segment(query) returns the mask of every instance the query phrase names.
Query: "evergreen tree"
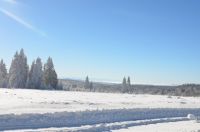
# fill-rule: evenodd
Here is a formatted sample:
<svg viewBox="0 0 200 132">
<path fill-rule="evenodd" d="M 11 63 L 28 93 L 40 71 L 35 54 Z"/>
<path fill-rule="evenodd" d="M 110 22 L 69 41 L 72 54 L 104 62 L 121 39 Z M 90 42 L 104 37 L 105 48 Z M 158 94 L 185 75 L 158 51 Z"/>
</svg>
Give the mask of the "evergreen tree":
<svg viewBox="0 0 200 132">
<path fill-rule="evenodd" d="M 25 87 L 29 88 L 33 88 L 31 89 L 35 88 L 34 84 L 34 80 L 33 75 L 35 65 L 35 61 L 33 61 L 29 72 L 28 75 L 27 86 Z"/>
<path fill-rule="evenodd" d="M 43 72 L 43 69 L 41 68 L 43 68 L 41 59 L 38 57 L 36 60 L 36 62 L 34 70 L 35 85 L 35 86 L 37 89 L 41 89 L 42 87 Z M 56 81 L 57 79 L 57 74 L 53 76 L 56 76 Z"/>
<path fill-rule="evenodd" d="M 56 89 L 57 87 L 58 82 L 57 75 L 57 74 L 54 68 L 54 64 L 53 63 L 52 58 L 49 57 L 46 64 L 44 66 L 44 74 L 43 78 L 44 76 L 43 80 L 44 78 L 44 83 L 47 88 L 50 88 L 53 89 L 51 88 Z"/>
<path fill-rule="evenodd" d="M 130 77 L 128 77 L 127 82 L 127 91 L 125 92 L 130 92 L 131 90 L 131 81 Z"/>
<path fill-rule="evenodd" d="M 19 55 L 19 64 L 18 62 L 19 66 L 19 74 L 21 75 L 17 75 L 20 77 L 19 82 L 19 88 L 25 88 L 26 86 L 28 75 L 28 69 L 27 58 L 25 54 L 24 55 L 24 51 L 22 48 Z"/>
<path fill-rule="evenodd" d="M 25 54 L 24 55 L 24 51 L 25 50 L 21 49 L 20 53 L 16 52 L 16 53 L 13 60 L 12 61 L 11 66 L 9 72 L 9 86 L 12 88 L 25 88 L 27 82 L 28 70 L 27 58 Z"/>
<path fill-rule="evenodd" d="M 19 55 L 18 52 L 16 52 L 12 61 L 11 64 L 9 72 L 9 78 L 8 83 L 9 87 L 13 88 L 18 86 L 18 84 L 17 81 L 18 83 L 17 76 L 17 64 L 19 56 L 18 58 Z"/>
<path fill-rule="evenodd" d="M 125 76 L 123 79 L 122 85 L 125 86 L 126 86 L 127 82 Z"/>
<path fill-rule="evenodd" d="M 85 80 L 84 88 L 86 89 L 90 89 L 90 85 L 89 78 L 88 75 Z"/>
<path fill-rule="evenodd" d="M 130 77 L 128 77 L 127 82 L 128 87 L 131 87 L 131 82 Z"/>
<path fill-rule="evenodd" d="M 1 60 L 0 65 L 0 87 L 2 88 L 6 88 L 7 86 L 7 71 L 5 63 L 4 64 L 3 60 Z"/>
<path fill-rule="evenodd" d="M 122 92 L 127 92 L 127 82 L 125 77 L 123 78 L 122 87 Z"/>
<path fill-rule="evenodd" d="M 43 74 L 42 67 L 42 63 L 40 58 L 37 58 L 36 63 L 34 60 L 31 66 L 31 69 L 30 69 L 28 78 L 27 85 L 28 88 L 41 89 L 42 85 L 42 78 Z"/>
</svg>

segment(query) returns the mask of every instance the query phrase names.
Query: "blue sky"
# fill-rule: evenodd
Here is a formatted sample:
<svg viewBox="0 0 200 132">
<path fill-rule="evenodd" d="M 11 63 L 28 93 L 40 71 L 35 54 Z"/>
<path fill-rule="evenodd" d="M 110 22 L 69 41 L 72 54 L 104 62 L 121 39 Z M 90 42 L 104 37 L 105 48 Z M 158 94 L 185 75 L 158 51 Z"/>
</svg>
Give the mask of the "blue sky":
<svg viewBox="0 0 200 132">
<path fill-rule="evenodd" d="M 53 58 L 57 72 L 60 78 L 66 77 L 71 78 L 80 78 L 84 79 L 86 75 L 90 76 L 92 80 L 99 80 L 120 82 L 124 76 L 130 76 L 133 83 L 141 84 L 165 84 L 200 83 L 200 15 L 200 1 L 196 0 L 104 0 L 39 0 L 0 0 L 0 49 L 1 47 L 0 57 L 4 59 L 8 69 L 15 51 L 23 47 L 30 63 L 39 55 L 44 63 L 49 55 Z"/>
</svg>

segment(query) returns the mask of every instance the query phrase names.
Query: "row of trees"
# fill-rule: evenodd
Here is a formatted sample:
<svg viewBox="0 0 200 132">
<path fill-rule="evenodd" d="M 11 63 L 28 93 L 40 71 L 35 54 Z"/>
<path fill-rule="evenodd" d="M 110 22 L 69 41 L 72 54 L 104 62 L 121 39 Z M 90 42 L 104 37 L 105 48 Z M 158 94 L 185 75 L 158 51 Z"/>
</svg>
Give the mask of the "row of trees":
<svg viewBox="0 0 200 132">
<path fill-rule="evenodd" d="M 131 88 L 131 80 L 129 76 L 126 80 L 126 77 L 124 77 L 122 83 L 121 88 L 120 86 L 121 92 L 127 93 L 130 92 Z M 88 76 L 87 76 L 84 83 L 84 88 L 85 90 L 94 91 L 95 90 L 93 86 L 93 83 L 90 81 Z"/>
<path fill-rule="evenodd" d="M 1 59 L 0 66 L 0 87 L 19 88 L 23 88 L 42 89 L 57 89 L 58 80 L 56 70 L 55 72 L 53 61 L 51 57 L 48 58 L 47 62 L 43 65 L 41 60 L 39 57 L 35 60 L 37 61 L 33 61 L 31 66 L 30 69 L 27 63 L 27 58 L 25 54 L 23 49 L 21 49 L 19 53 L 17 51 L 15 54 L 10 67 L 9 72 L 8 74 L 5 63 Z"/>
</svg>

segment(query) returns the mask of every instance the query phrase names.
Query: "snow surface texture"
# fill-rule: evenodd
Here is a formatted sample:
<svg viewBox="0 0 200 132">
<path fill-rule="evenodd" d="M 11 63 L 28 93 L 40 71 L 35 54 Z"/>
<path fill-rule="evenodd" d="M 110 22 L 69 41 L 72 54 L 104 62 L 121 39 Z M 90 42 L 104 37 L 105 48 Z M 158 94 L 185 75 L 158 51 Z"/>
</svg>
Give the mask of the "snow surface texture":
<svg viewBox="0 0 200 132">
<path fill-rule="evenodd" d="M 36 129 L 54 127 L 58 132 L 60 127 L 68 127 L 64 130 L 69 131 L 107 131 L 124 128 L 139 126 L 164 122 L 186 121 L 190 119 L 191 115 L 200 116 L 200 98 L 196 97 L 183 97 L 151 95 L 140 95 L 122 94 L 75 92 L 57 91 L 44 91 L 36 90 L 14 89 L 0 89 L 0 130 L 11 130 L 22 129 Z M 77 127 L 76 129 L 72 129 L 72 127 Z M 81 126 L 85 125 L 85 127 Z"/>
<path fill-rule="evenodd" d="M 182 121 L 180 122 L 174 122 L 162 123 L 146 125 L 130 127 L 127 129 L 114 130 L 113 132 L 200 132 L 200 125 L 199 123 L 195 123 L 192 121 Z"/>
<path fill-rule="evenodd" d="M 72 112 L 49 113 L 45 114 L 33 114 L 13 115 L 14 114 L 8 115 L 1 115 L 0 118 L 0 130 L 21 129 L 41 128 L 56 127 L 74 127 L 84 125 L 91 125 L 103 123 L 121 122 L 124 121 L 133 121 L 137 120 L 154 119 L 166 118 L 175 117 L 185 117 L 184 120 L 189 120 L 186 115 L 189 113 L 200 116 L 200 109 L 121 109 L 117 110 L 108 110 L 94 111 Z"/>
<path fill-rule="evenodd" d="M 122 129 L 126 129 L 130 127 L 137 126 L 153 124 L 159 123 L 172 122 L 182 121 L 187 120 L 187 118 L 183 118 L 179 117 L 181 118 L 170 118 L 154 119 L 148 120 L 130 121 L 123 122 L 107 123 L 97 124 L 93 125 L 89 125 L 77 127 L 56 128 L 38 129 L 33 129 L 15 130 L 14 132 L 22 132 L 20 131 L 27 132 L 41 132 L 41 131 L 56 132 L 54 131 L 59 132 L 91 132 L 95 131 L 96 132 L 108 131 Z M 7 132 L 11 132 L 11 131 L 7 131 Z"/>
</svg>

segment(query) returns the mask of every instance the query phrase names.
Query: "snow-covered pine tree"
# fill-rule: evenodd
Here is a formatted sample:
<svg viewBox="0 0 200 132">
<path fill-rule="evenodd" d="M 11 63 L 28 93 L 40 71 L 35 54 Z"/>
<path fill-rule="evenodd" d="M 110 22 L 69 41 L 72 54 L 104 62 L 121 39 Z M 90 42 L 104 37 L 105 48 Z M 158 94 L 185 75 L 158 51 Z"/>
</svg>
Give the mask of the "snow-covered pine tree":
<svg viewBox="0 0 200 132">
<path fill-rule="evenodd" d="M 125 77 L 124 76 L 122 83 L 122 92 L 127 92 L 127 82 Z"/>
<path fill-rule="evenodd" d="M 7 71 L 5 63 L 4 64 L 3 60 L 1 60 L 0 65 L 0 87 L 2 88 L 6 88 L 7 86 L 7 78 L 8 74 L 7 76 Z"/>
<path fill-rule="evenodd" d="M 11 65 L 9 70 L 9 74 L 8 85 L 10 88 L 13 88 L 18 86 L 18 82 L 17 73 L 18 70 L 17 67 L 18 69 L 17 65 L 19 57 L 17 56 L 19 56 L 18 52 L 16 52 L 13 59 L 12 60 Z"/>
<path fill-rule="evenodd" d="M 34 83 L 33 74 L 35 65 L 35 61 L 33 61 L 29 72 L 28 74 L 27 85 L 26 87 L 29 88 L 33 88 L 31 89 L 35 88 Z"/>
<path fill-rule="evenodd" d="M 43 74 L 42 67 L 42 63 L 40 58 L 37 58 L 36 63 L 34 60 L 31 66 L 31 68 L 29 72 L 28 78 L 27 85 L 28 88 L 39 89 L 41 89 L 42 85 L 42 80 Z"/>
<path fill-rule="evenodd" d="M 130 77 L 128 77 L 127 82 L 128 87 L 131 87 L 131 81 Z"/>
<path fill-rule="evenodd" d="M 127 82 L 127 92 L 130 92 L 131 88 L 131 81 L 130 77 L 128 77 Z"/>
<path fill-rule="evenodd" d="M 16 53 L 13 60 L 12 61 L 11 66 L 9 72 L 9 86 L 12 88 L 25 88 L 27 82 L 28 70 L 27 58 L 25 54 L 24 55 L 24 51 L 25 50 L 21 49 L 19 55 L 17 51 Z"/>
<path fill-rule="evenodd" d="M 49 57 L 46 64 L 44 66 L 44 74 L 43 78 L 44 76 L 43 80 L 44 78 L 44 83 L 46 87 L 46 88 L 51 89 L 56 89 L 57 87 L 58 82 L 57 75 L 56 71 L 55 71 L 53 62 L 51 57 Z"/>
<path fill-rule="evenodd" d="M 124 87 L 125 85 L 126 87 L 127 83 L 126 78 L 124 76 L 123 81 L 122 83 Z"/>
<path fill-rule="evenodd" d="M 43 75 L 43 68 L 41 59 L 38 57 L 36 60 L 36 62 L 34 70 L 35 85 L 35 86 L 37 89 L 41 89 L 42 87 L 42 85 L 43 81 L 42 83 Z M 56 80 L 57 78 L 57 73 L 56 75 Z"/>
<path fill-rule="evenodd" d="M 90 89 L 90 85 L 89 78 L 88 75 L 85 80 L 84 87 L 86 89 Z"/>
</svg>

